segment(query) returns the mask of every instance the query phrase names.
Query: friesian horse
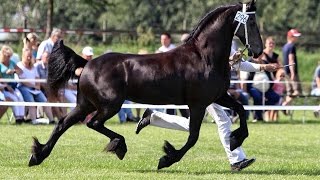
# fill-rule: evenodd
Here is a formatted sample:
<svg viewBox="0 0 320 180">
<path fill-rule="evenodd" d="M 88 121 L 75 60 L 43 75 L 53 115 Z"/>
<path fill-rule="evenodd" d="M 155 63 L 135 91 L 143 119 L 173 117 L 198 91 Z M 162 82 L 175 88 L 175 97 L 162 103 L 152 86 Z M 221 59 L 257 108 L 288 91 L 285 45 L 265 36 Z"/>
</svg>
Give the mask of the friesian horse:
<svg viewBox="0 0 320 180">
<path fill-rule="evenodd" d="M 206 107 L 213 102 L 233 109 L 240 115 L 240 127 L 232 132 L 230 145 L 231 151 L 241 145 L 248 134 L 244 108 L 227 94 L 230 81 L 229 55 L 233 37 L 235 34 L 254 56 L 258 57 L 262 52 L 262 42 L 254 13 L 256 9 L 255 2 L 252 1 L 246 4 L 237 4 L 220 7 L 210 12 L 202 19 L 194 30 L 189 34 L 189 38 L 180 46 L 166 53 L 143 55 L 115 53 L 108 53 L 100 56 L 88 62 L 82 58 L 60 41 L 54 45 L 49 61 L 48 85 L 51 91 L 56 94 L 58 90 L 63 87 L 74 74 L 75 68 L 84 67 L 78 83 L 77 105 L 73 110 L 58 122 L 46 144 L 41 144 L 35 137 L 32 149 L 32 154 L 29 161 L 29 166 L 39 165 L 43 160 L 49 156 L 57 141 L 68 128 L 82 120 L 90 113 L 98 111 L 87 124 L 88 127 L 108 137 L 110 141 L 106 148 L 107 151 L 115 153 L 119 159 L 123 159 L 127 151 L 127 147 L 123 136 L 111 130 L 104 126 L 105 122 L 117 113 L 126 99 L 139 103 L 154 104 L 165 104 L 188 105 L 190 112 L 190 132 L 187 142 L 181 149 L 177 150 L 166 140 L 164 147 L 165 155 L 159 160 L 158 169 L 170 166 L 181 159 L 190 148 L 194 146 L 198 139 L 199 132 Z M 248 14 L 247 21 L 240 22 L 237 13 L 243 16 Z"/>
</svg>

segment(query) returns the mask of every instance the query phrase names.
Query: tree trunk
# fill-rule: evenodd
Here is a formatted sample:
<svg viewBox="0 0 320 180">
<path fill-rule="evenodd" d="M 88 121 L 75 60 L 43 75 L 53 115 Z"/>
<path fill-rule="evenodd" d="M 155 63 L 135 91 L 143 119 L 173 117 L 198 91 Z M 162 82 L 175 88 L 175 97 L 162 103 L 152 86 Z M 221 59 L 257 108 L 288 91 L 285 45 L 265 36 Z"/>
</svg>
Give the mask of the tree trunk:
<svg viewBox="0 0 320 180">
<path fill-rule="evenodd" d="M 53 0 L 48 0 L 48 4 L 47 15 L 46 32 L 45 39 L 48 39 L 50 35 L 52 29 L 52 25 L 53 9 Z"/>
</svg>

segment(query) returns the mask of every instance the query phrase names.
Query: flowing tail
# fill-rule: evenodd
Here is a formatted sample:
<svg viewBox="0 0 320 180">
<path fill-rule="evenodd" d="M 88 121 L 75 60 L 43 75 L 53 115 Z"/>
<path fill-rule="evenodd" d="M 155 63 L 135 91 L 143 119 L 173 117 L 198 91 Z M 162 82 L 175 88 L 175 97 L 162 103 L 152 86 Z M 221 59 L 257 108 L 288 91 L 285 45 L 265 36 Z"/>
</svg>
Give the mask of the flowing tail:
<svg viewBox="0 0 320 180">
<path fill-rule="evenodd" d="M 58 97 L 58 93 L 59 89 L 65 87 L 69 80 L 75 76 L 74 72 L 77 68 L 86 66 L 87 60 L 78 55 L 70 48 L 64 45 L 62 40 L 59 41 L 55 43 L 51 53 L 50 56 L 48 64 L 48 71 L 47 84 L 49 93 L 49 99 Z"/>
</svg>

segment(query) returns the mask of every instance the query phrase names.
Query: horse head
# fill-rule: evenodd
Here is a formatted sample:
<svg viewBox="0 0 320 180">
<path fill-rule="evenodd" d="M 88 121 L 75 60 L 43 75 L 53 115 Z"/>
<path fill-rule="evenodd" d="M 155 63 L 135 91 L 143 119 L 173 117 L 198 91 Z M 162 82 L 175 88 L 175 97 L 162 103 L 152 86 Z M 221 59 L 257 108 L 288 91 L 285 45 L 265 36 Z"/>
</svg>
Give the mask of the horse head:
<svg viewBox="0 0 320 180">
<path fill-rule="evenodd" d="M 246 47 L 248 50 L 248 55 L 251 56 L 256 57 L 254 58 L 260 57 L 258 56 L 262 54 L 263 46 L 261 37 L 257 24 L 255 14 L 256 8 L 255 4 L 255 0 L 251 0 L 251 2 L 242 5 L 242 11 L 238 11 L 236 15 L 235 16 L 234 21 L 237 22 L 237 26 L 235 32 L 235 34 Z"/>
</svg>

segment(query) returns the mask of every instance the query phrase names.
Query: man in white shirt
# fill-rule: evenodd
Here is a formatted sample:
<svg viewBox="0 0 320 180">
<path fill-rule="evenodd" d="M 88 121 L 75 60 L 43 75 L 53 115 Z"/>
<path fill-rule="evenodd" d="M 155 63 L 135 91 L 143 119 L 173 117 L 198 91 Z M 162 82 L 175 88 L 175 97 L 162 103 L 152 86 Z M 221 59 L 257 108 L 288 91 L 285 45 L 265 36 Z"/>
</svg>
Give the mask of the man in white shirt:
<svg viewBox="0 0 320 180">
<path fill-rule="evenodd" d="M 171 43 L 171 35 L 168 33 L 162 33 L 161 36 L 161 44 L 162 46 L 156 51 L 159 52 L 166 52 L 175 48 L 176 47 L 175 45 Z"/>
<path fill-rule="evenodd" d="M 52 30 L 51 35 L 47 40 L 42 41 L 38 48 L 36 59 L 38 61 L 42 60 L 41 59 L 41 57 L 44 52 L 48 52 L 50 54 L 53 48 L 55 42 L 56 42 L 61 38 L 62 32 L 60 29 L 56 29 L 56 28 Z"/>
</svg>

